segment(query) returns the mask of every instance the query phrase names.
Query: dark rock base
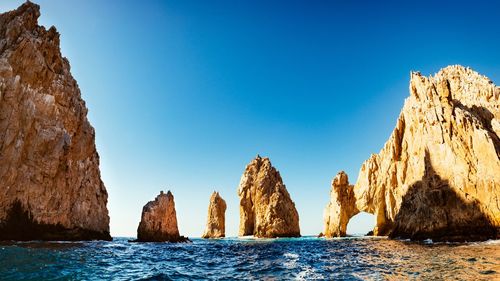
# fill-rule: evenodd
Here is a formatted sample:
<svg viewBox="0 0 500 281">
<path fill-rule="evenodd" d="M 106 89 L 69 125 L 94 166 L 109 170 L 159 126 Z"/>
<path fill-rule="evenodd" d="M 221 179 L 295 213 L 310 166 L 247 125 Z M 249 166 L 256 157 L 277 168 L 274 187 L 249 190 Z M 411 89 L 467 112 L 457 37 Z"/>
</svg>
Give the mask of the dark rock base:
<svg viewBox="0 0 500 281">
<path fill-rule="evenodd" d="M 110 241 L 113 239 L 108 232 L 102 232 L 78 228 L 68 229 L 59 224 L 54 225 L 50 224 L 41 223 L 34 221 L 29 211 L 25 210 L 19 201 L 15 201 L 8 213 L 6 220 L 0 223 L 0 240 L 29 241 L 33 240 L 54 241 L 74 241 L 97 240 L 103 240 Z"/>
<path fill-rule="evenodd" d="M 176 237 L 168 236 L 167 237 L 163 236 L 163 237 L 156 239 L 144 239 L 144 238 L 133 240 L 129 240 L 129 242 L 161 242 L 180 243 L 188 243 L 192 242 L 189 238 L 184 236 L 180 236 Z"/>
<path fill-rule="evenodd" d="M 463 242 L 484 241 L 492 239 L 500 239 L 500 229 L 489 225 L 486 226 L 483 225 L 479 226 L 472 226 L 442 229 L 437 230 L 430 232 L 409 233 L 396 229 L 390 233 L 389 238 L 404 239 L 409 239 L 413 241 L 420 241 L 430 239 L 436 242 Z"/>
</svg>

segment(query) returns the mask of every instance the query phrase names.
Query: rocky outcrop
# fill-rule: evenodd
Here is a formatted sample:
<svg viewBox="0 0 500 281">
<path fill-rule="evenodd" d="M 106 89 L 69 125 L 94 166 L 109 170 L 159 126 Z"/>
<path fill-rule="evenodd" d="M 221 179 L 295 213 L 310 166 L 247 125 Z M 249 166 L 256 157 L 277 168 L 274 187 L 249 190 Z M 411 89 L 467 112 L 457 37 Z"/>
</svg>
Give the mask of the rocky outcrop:
<svg viewBox="0 0 500 281">
<path fill-rule="evenodd" d="M 425 77 L 417 72 L 411 73 L 410 97 L 406 100 L 395 129 L 379 154 L 373 155 L 362 165 L 357 182 L 354 187 L 355 200 L 351 208 L 355 209 L 350 216 L 362 211 L 375 214 L 376 220 L 374 235 L 386 235 L 397 237 L 416 239 L 453 240 L 480 240 L 498 237 L 500 225 L 500 89 L 487 78 L 470 69 L 459 66 L 450 66 L 440 70 L 434 77 Z M 330 213 L 342 213 L 331 209 Z M 341 205 L 332 204 L 334 209 Z"/>
<path fill-rule="evenodd" d="M 219 195 L 219 193 L 214 191 L 211 196 L 209 205 L 208 209 L 208 213 L 206 229 L 202 237 L 203 238 L 220 238 L 225 237 L 225 219 L 226 203 L 224 199 Z"/>
<path fill-rule="evenodd" d="M 240 183 L 238 190 L 238 194 L 240 198 L 240 221 L 239 236 L 253 235 L 257 237 L 296 237 L 300 236 L 299 221 L 299 217 L 293 201 L 292 201 L 279 173 L 272 165 L 269 159 L 258 156 L 248 164 L 242 177 Z"/>
<path fill-rule="evenodd" d="M 184 242 L 188 240 L 187 238 L 179 235 L 174 198 L 169 190 L 166 195 L 162 190 L 154 201 L 150 201 L 143 207 L 140 224 L 139 224 L 137 232 L 137 242 Z"/>
<path fill-rule="evenodd" d="M 353 215 L 359 212 L 355 206 L 355 201 L 353 185 L 349 185 L 348 177 L 345 172 L 341 171 L 337 175 L 332 181 L 332 186 L 330 194 L 330 201 L 324 211 L 324 230 L 322 233 L 324 236 L 331 237 L 345 236 L 348 222 Z"/>
<path fill-rule="evenodd" d="M 69 61 L 61 55 L 59 44 L 59 34 L 54 27 L 47 29 L 38 25 L 39 6 L 27 1 L 16 10 L 0 14 L 0 240 L 77 240 L 100 239 L 110 240 L 106 190 L 100 176 L 99 160 L 94 141 L 94 130 L 87 120 L 87 110 L 76 81 L 71 75 Z"/>
</svg>

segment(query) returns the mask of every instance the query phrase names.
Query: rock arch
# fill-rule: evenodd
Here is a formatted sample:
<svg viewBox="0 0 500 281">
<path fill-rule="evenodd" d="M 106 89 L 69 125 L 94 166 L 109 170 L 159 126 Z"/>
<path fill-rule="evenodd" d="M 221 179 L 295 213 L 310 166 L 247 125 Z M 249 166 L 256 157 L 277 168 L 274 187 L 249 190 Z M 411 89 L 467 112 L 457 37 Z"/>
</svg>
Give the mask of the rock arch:
<svg viewBox="0 0 500 281">
<path fill-rule="evenodd" d="M 375 235 L 387 235 L 394 237 L 456 241 L 465 240 L 481 240 L 500 237 L 500 155 L 500 88 L 494 85 L 492 81 L 472 70 L 461 66 L 449 66 L 439 71 L 435 76 L 425 77 L 417 72 L 411 73 L 410 90 L 411 95 L 406 100 L 393 132 L 379 154 L 373 154 L 362 166 L 355 186 L 349 185 L 346 173 L 340 172 L 332 183 L 331 199 L 325 211 L 325 236 L 345 236 L 345 228 L 350 218 L 361 211 L 376 215 Z"/>
</svg>

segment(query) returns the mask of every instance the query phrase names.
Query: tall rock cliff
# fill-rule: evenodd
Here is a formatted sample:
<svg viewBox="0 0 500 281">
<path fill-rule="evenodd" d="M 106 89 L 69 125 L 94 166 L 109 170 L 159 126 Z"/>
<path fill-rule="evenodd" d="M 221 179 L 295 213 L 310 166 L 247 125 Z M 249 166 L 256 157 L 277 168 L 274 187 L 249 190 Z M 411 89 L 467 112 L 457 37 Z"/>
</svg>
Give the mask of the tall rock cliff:
<svg viewBox="0 0 500 281">
<path fill-rule="evenodd" d="M 278 171 L 272 165 L 269 159 L 258 156 L 248 164 L 242 176 L 238 190 L 238 194 L 240 198 L 240 221 L 239 236 L 253 235 L 257 237 L 296 237 L 300 236 L 299 221 L 299 217 L 294 203 L 291 199 Z"/>
<path fill-rule="evenodd" d="M 375 214 L 376 220 L 374 234 L 415 239 L 431 238 L 437 240 L 480 240 L 498 237 L 500 225 L 500 89 L 487 78 L 468 68 L 460 66 L 449 66 L 439 71 L 435 76 L 425 77 L 417 72 L 411 73 L 410 97 L 406 100 L 395 129 L 379 154 L 373 155 L 362 165 L 357 182 L 354 189 L 356 210 L 351 216 L 360 211 Z"/>
<path fill-rule="evenodd" d="M 225 237 L 225 212 L 227 207 L 225 201 L 219 194 L 219 193 L 214 191 L 211 196 L 208 211 L 206 230 L 202 236 L 202 238 L 218 238 Z"/>
<path fill-rule="evenodd" d="M 137 232 L 137 242 L 184 242 L 189 239 L 179 235 L 175 206 L 174 197 L 169 190 L 166 195 L 162 190 L 154 201 L 149 201 L 143 208 L 141 218 Z"/>
<path fill-rule="evenodd" d="M 30 2 L 26 2 L 16 10 L 0 14 L 0 239 L 27 240 L 33 239 L 52 240 L 69 240 L 110 239 L 106 189 L 100 177 L 99 160 L 94 141 L 94 130 L 87 120 L 87 110 L 76 81 L 72 77 L 68 60 L 61 55 L 59 44 L 59 34 L 53 26 L 48 30 L 38 25 L 37 20 L 40 15 L 39 6 Z"/>
</svg>

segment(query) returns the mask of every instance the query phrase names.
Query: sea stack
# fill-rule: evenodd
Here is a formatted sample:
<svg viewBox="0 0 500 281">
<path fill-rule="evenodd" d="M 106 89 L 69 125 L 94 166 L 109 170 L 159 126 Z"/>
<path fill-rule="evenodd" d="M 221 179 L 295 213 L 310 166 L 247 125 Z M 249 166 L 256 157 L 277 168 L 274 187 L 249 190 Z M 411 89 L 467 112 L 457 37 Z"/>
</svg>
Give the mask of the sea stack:
<svg viewBox="0 0 500 281">
<path fill-rule="evenodd" d="M 346 236 L 347 225 L 350 218 L 355 214 L 359 212 L 355 207 L 355 200 L 353 186 L 349 184 L 348 176 L 344 171 L 340 171 L 332 181 L 332 185 L 330 193 L 330 201 L 324 211 L 324 230 L 321 235 L 328 237 L 342 237 Z"/>
<path fill-rule="evenodd" d="M 162 190 L 154 201 L 150 201 L 143 207 L 140 224 L 139 224 L 137 232 L 137 242 L 185 242 L 189 240 L 186 237 L 180 236 L 178 228 L 176 214 L 174 198 L 169 190 L 166 195 Z"/>
<path fill-rule="evenodd" d="M 226 203 L 224 199 L 219 195 L 219 193 L 214 191 L 211 196 L 209 205 L 208 210 L 207 222 L 206 229 L 202 237 L 203 238 L 220 238 L 225 237 L 225 219 Z"/>
<path fill-rule="evenodd" d="M 348 213 L 348 217 L 364 211 L 375 215 L 376 225 L 373 231 L 374 235 L 382 235 L 419 240 L 428 238 L 439 241 L 465 241 L 482 240 L 499 237 L 500 229 L 500 141 L 500 88 L 494 85 L 492 81 L 469 68 L 456 65 L 447 67 L 439 71 L 435 76 L 425 77 L 417 72 L 411 72 L 410 95 L 406 100 L 393 132 L 379 154 L 372 155 L 362 166 L 354 190 L 355 200 L 347 202 L 354 211 Z M 330 213 L 340 216 L 343 205 L 333 204 Z M 332 235 L 343 235 L 332 231 Z"/>
<path fill-rule="evenodd" d="M 0 14 L 0 240 L 90 240 L 95 239 L 110 240 L 107 204 L 107 191 L 101 179 L 99 167 L 99 158 L 95 145 L 95 133 L 87 118 L 87 110 L 76 81 L 71 75 L 69 61 L 61 55 L 59 34 L 54 26 L 47 29 L 37 24 L 40 13 L 39 6 L 28 1 L 15 10 Z"/>
<path fill-rule="evenodd" d="M 244 236 L 251 235 L 262 238 L 287 237 L 300 237 L 299 220 L 298 213 L 278 171 L 272 165 L 269 159 L 258 156 L 248 164 L 242 176 L 238 190 L 238 194 L 240 198 L 240 220 L 239 235 Z"/>
</svg>

